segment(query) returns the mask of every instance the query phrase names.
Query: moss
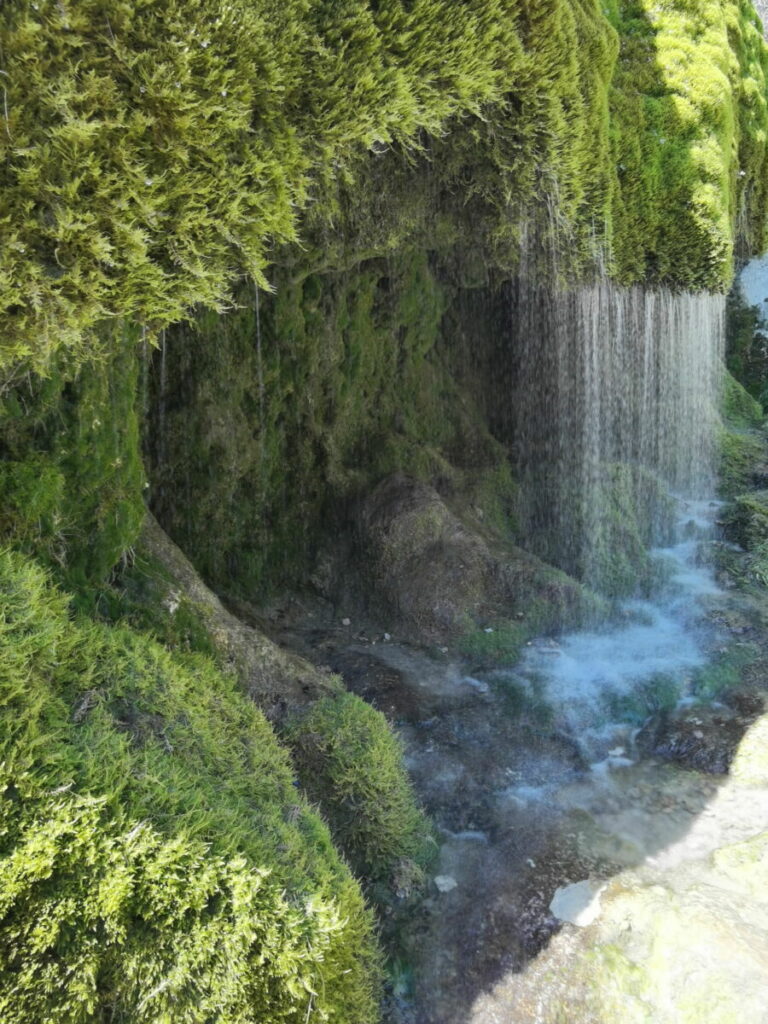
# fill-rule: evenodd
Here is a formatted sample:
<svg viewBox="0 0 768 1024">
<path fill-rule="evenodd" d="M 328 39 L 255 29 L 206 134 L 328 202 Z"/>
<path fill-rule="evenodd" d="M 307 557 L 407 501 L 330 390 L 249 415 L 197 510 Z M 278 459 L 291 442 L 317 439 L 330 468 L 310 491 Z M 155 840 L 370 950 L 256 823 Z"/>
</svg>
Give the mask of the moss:
<svg viewBox="0 0 768 1024">
<path fill-rule="evenodd" d="M 759 651 L 751 644 L 728 648 L 720 652 L 705 666 L 694 671 L 692 683 L 692 693 L 701 700 L 714 700 L 738 686 L 744 681 L 745 669 L 758 660 Z"/>
<path fill-rule="evenodd" d="M 420 232 L 464 246 L 464 268 L 517 265 L 523 209 L 537 209 L 543 234 L 569 253 L 575 274 L 592 264 L 595 236 L 610 252 L 621 280 L 650 278 L 679 286 L 724 288 L 732 273 L 731 259 L 737 236 L 744 251 L 759 251 L 763 241 L 766 183 L 766 51 L 752 6 L 742 1 L 676 0 L 660 9 L 649 0 L 627 2 L 480 0 L 459 8 L 450 0 L 309 6 L 301 0 L 263 10 L 238 0 L 223 9 L 213 0 L 169 3 L 161 13 L 150 6 L 114 8 L 106 20 L 99 0 L 83 0 L 75 6 L 44 0 L 6 7 L 0 27 L 4 86 L 0 217 L 10 227 L 1 265 L 3 357 L 6 370 L 25 360 L 43 370 L 62 347 L 80 356 L 91 349 L 88 328 L 114 316 L 141 323 L 153 334 L 185 317 L 195 303 L 221 311 L 244 275 L 264 286 L 276 244 L 293 244 L 301 232 L 310 251 L 325 251 L 337 265 L 349 246 L 362 255 L 386 255 Z"/>
<path fill-rule="evenodd" d="M 3 960 L 2 1019 L 18 1022 L 41 1019 L 78 1020 L 108 1012 L 117 1019 L 203 1021 L 215 1014 L 243 1022 L 303 1021 L 310 1009 L 320 1019 L 357 1024 L 374 1019 L 379 962 L 370 919 L 359 890 L 332 847 L 328 831 L 295 791 L 287 758 L 263 716 L 205 657 L 172 655 L 140 633 L 68 618 L 66 596 L 55 591 L 32 563 L 4 552 L 0 557 L 0 639 L 4 668 L 0 706 L 0 759 L 4 765 L 2 812 L 0 941 L 9 954 Z"/>
<path fill-rule="evenodd" d="M 607 694 L 604 701 L 607 721 L 622 721 L 640 725 L 647 719 L 650 714 L 674 708 L 680 698 L 680 685 L 673 677 L 660 673 L 634 687 L 632 691 L 625 693 L 614 692 Z"/>
<path fill-rule="evenodd" d="M 729 498 L 744 492 L 751 484 L 755 474 L 764 462 L 766 453 L 765 442 L 762 437 L 754 433 L 736 431 L 723 429 L 720 434 L 719 490 L 722 497 Z"/>
<path fill-rule="evenodd" d="M 729 537 L 749 551 L 768 542 L 768 491 L 754 491 L 737 496 L 728 508 L 724 520 Z"/>
<path fill-rule="evenodd" d="M 275 297 L 243 290 L 240 309 L 220 318 L 202 314 L 193 326 L 167 331 L 164 356 L 156 352 L 152 366 L 153 411 L 148 431 L 148 465 L 152 481 L 150 501 L 163 525 L 213 585 L 249 599 L 275 586 L 300 584 L 324 529 L 343 523 L 347 507 L 385 475 L 401 469 L 423 480 L 441 480 L 470 492 L 492 518 L 509 526 L 515 490 L 503 449 L 492 437 L 438 350 L 448 290 L 439 285 L 426 253 L 407 251 L 387 261 L 370 260 L 348 273 L 314 274 L 297 282 L 286 279 Z"/>
<path fill-rule="evenodd" d="M 727 507 L 721 518 L 728 538 L 738 544 L 746 550 L 747 554 L 738 559 L 730 568 L 731 575 L 744 585 L 768 586 L 768 491 L 753 491 L 743 494 L 737 495 Z"/>
<path fill-rule="evenodd" d="M 727 297 L 726 310 L 726 329 L 727 351 L 726 362 L 730 375 L 743 385 L 749 394 L 765 406 L 765 382 L 768 377 L 768 353 L 766 349 L 759 307 L 748 304 L 738 281 Z"/>
<path fill-rule="evenodd" d="M 92 588 L 79 601 L 80 609 L 105 622 L 123 624 L 151 636 L 170 649 L 207 655 L 224 663 L 216 644 L 206 624 L 205 616 L 195 602 L 175 589 L 171 578 L 163 566 L 139 543 L 130 559 L 111 578 L 107 585 Z"/>
<path fill-rule="evenodd" d="M 317 803 L 328 820 L 335 839 L 355 870 L 365 879 L 387 882 L 396 888 L 406 862 L 422 867 L 428 864 L 436 850 L 429 823 L 418 807 L 403 764 L 401 747 L 382 714 L 353 694 L 345 693 L 318 702 L 287 725 L 284 736 L 292 749 L 299 778 L 310 799 Z"/>
<path fill-rule="evenodd" d="M 139 372 L 138 331 L 119 324 L 101 334 L 98 353 L 74 370 L 64 359 L 48 379 L 29 377 L 4 393 L 0 402 L 0 478 L 6 502 L 1 524 L 5 539 L 21 547 L 54 569 L 67 587 L 80 592 L 106 581 L 113 567 L 136 540 L 144 514 L 143 490 L 145 481 L 140 452 L 137 402 Z"/>
<path fill-rule="evenodd" d="M 595 492 L 594 506 L 582 511 L 581 536 L 587 540 L 582 563 L 577 574 L 599 593 L 609 598 L 620 597 L 648 589 L 656 572 L 648 549 L 652 543 L 659 543 L 669 536 L 674 504 L 661 481 L 647 470 L 627 464 L 612 463 L 599 466 L 600 482 Z"/>
<path fill-rule="evenodd" d="M 760 28 L 751 5 L 737 2 L 714 6 L 703 0 L 658 5 L 648 0 L 632 0 L 611 5 L 622 43 L 611 98 L 619 188 L 615 212 L 613 255 L 619 280 L 668 280 L 721 291 L 731 281 L 733 253 L 738 239 L 743 251 L 760 252 L 764 245 L 765 220 L 752 214 L 765 204 L 766 118 L 766 53 Z"/>
<path fill-rule="evenodd" d="M 474 629 L 460 640 L 459 649 L 463 655 L 474 663 L 484 666 L 512 665 L 517 662 L 525 644 L 532 633 L 522 623 L 502 622 L 490 626 Z"/>
<path fill-rule="evenodd" d="M 727 423 L 733 427 L 743 429 L 760 427 L 764 419 L 763 409 L 759 401 L 751 395 L 731 374 L 727 373 L 724 378 L 723 415 Z"/>
</svg>

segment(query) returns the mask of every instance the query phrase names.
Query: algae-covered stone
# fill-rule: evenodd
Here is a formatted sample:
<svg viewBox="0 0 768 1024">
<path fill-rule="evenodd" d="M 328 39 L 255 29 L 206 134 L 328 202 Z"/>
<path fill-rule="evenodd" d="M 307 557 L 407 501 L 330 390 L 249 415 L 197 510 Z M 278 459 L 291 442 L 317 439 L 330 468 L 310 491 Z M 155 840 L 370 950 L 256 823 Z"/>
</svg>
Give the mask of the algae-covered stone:
<svg viewBox="0 0 768 1024">
<path fill-rule="evenodd" d="M 768 716 L 764 716 L 759 719 L 749 728 L 740 744 L 731 768 L 731 775 L 742 784 L 753 786 L 759 786 L 768 785 Z"/>
</svg>

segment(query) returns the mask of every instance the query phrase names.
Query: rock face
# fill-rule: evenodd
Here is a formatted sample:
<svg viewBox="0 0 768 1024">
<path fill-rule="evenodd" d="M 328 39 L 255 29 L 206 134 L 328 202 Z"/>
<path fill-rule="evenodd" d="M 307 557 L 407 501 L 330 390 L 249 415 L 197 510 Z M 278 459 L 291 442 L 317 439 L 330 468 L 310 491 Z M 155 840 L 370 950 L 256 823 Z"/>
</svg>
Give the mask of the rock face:
<svg viewBox="0 0 768 1024">
<path fill-rule="evenodd" d="M 550 911 L 558 920 L 576 925 L 580 927 L 586 927 L 594 922 L 600 914 L 600 895 L 606 885 L 598 885 L 588 879 L 583 881 L 564 886 L 557 889 L 550 904 Z"/>
<path fill-rule="evenodd" d="M 220 656 L 233 670 L 246 691 L 272 720 L 281 718 L 287 711 L 338 691 L 331 678 L 301 658 L 280 648 L 263 634 L 227 611 L 219 599 L 204 583 L 195 569 L 183 553 L 164 532 L 152 515 L 148 513 L 142 529 L 141 545 L 167 572 L 169 579 L 165 605 L 171 613 L 182 595 L 192 604 L 202 620 Z"/>
<path fill-rule="evenodd" d="M 374 603 L 397 621 L 400 632 L 417 641 L 452 641 L 501 616 L 530 621 L 533 629 L 549 625 L 536 616 L 547 615 L 553 623 L 584 621 L 594 609 L 594 598 L 577 582 L 508 542 L 481 522 L 454 511 L 434 488 L 403 474 L 395 474 L 381 483 L 363 504 L 359 519 L 364 568 Z"/>
</svg>

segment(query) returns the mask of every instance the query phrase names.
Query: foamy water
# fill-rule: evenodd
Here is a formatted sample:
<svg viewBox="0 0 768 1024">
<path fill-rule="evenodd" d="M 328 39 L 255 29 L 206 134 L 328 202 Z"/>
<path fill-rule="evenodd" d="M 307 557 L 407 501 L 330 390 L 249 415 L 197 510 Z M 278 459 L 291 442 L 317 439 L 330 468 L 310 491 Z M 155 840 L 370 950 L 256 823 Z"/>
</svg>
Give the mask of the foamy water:
<svg viewBox="0 0 768 1024">
<path fill-rule="evenodd" d="M 627 625 L 567 635 L 558 642 L 532 642 L 523 658 L 516 675 L 553 709 L 556 725 L 577 740 L 588 759 L 605 763 L 625 763 L 637 717 L 626 711 L 634 705 L 653 711 L 657 689 L 659 702 L 686 698 L 692 671 L 707 663 L 712 630 L 705 620 L 706 601 L 720 594 L 712 569 L 702 558 L 702 549 L 711 534 L 717 503 L 681 501 L 677 534 L 686 537 L 675 545 L 654 552 L 670 567 L 670 577 L 656 600 L 627 600 L 621 607 Z"/>
</svg>

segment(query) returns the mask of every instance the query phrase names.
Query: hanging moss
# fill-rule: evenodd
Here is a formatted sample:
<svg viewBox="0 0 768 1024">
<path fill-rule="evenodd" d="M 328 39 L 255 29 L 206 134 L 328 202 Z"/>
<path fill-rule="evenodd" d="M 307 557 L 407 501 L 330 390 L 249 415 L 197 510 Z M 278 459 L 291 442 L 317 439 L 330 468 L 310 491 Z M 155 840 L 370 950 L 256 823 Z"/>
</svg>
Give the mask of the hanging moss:
<svg viewBox="0 0 768 1024">
<path fill-rule="evenodd" d="M 120 325 L 103 331 L 90 360 L 74 370 L 63 360 L 47 380 L 29 376 L 0 399 L 0 488 L 5 500 L 0 524 L 5 538 L 55 569 L 66 585 L 80 592 L 103 581 L 137 536 L 144 513 L 143 492 L 145 479 L 141 462 L 137 408 L 139 363 L 136 331 Z"/>
<path fill-rule="evenodd" d="M 150 501 L 164 527 L 193 559 L 204 576 L 224 591 L 250 597 L 278 583 L 302 583 L 314 548 L 329 525 L 343 521 L 347 505 L 386 474 L 400 469 L 427 480 L 437 476 L 474 488 L 495 514 L 512 503 L 514 488 L 501 446 L 493 440 L 439 350 L 446 290 L 438 284 L 426 253 L 406 251 L 398 258 L 368 261 L 354 271 L 283 280 L 275 297 L 243 290 L 240 309 L 222 318 L 202 314 L 193 328 L 170 329 L 165 338 L 165 357 L 158 353 L 153 362 L 153 414 L 148 431 L 148 465 L 152 482 Z"/>
<path fill-rule="evenodd" d="M 0 67 L 3 95 L 0 140 L 0 216 L 6 235 L 0 263 L 2 362 L 7 372 L 22 359 L 47 371 L 58 348 L 89 352 L 88 327 L 116 316 L 144 324 L 152 333 L 185 317 L 196 303 L 218 311 L 229 305 L 235 283 L 245 275 L 263 284 L 277 243 L 294 243 L 300 230 L 319 251 L 352 245 L 362 255 L 382 254 L 427 227 L 432 237 L 455 238 L 501 268 L 515 265 L 524 210 L 540 209 L 547 234 L 569 252 L 575 272 L 586 264 L 593 243 L 609 245 L 621 280 L 651 278 L 681 286 L 722 288 L 730 278 L 735 238 L 750 252 L 763 242 L 766 194 L 766 50 L 749 0 L 677 0 L 657 10 L 650 0 L 535 0 L 430 0 L 316 4 L 296 0 L 263 8 L 238 0 L 223 7 L 214 0 L 147 4 L 28 0 L 4 6 L 0 20 Z M 371 164 L 391 145 L 401 170 L 378 197 L 370 183 Z M 310 198 L 309 220 L 298 220 Z M 338 243 L 341 227 L 352 241 Z"/>
</svg>

